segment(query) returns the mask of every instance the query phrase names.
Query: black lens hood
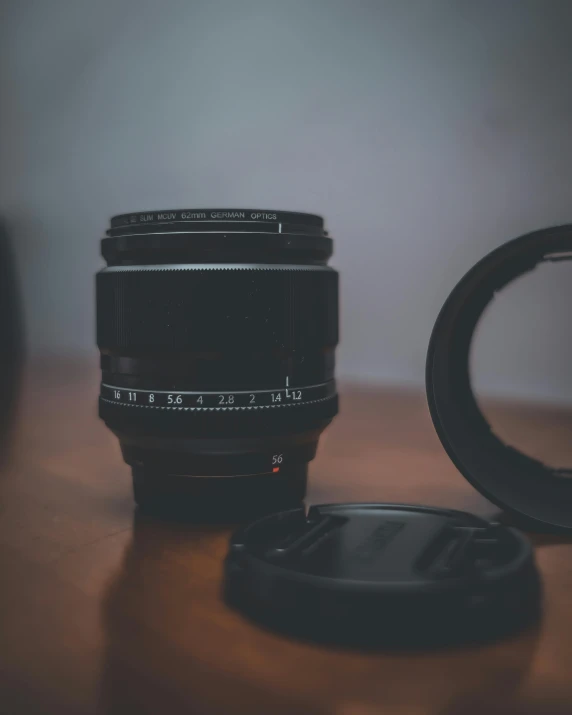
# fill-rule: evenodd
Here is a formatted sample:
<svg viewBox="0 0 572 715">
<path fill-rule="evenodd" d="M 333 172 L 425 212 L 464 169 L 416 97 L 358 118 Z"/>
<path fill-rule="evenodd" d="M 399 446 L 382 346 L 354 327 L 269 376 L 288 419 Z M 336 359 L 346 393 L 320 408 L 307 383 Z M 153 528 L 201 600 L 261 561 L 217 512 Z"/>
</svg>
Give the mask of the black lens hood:
<svg viewBox="0 0 572 715">
<path fill-rule="evenodd" d="M 572 470 L 552 468 L 507 445 L 496 436 L 480 410 L 472 389 L 469 366 L 470 349 L 476 326 L 483 312 L 496 293 L 516 278 L 534 269 L 540 262 L 572 260 L 572 224 L 540 230 L 524 235 L 501 246 L 480 260 L 457 284 L 442 307 L 431 336 L 426 363 L 426 388 L 429 407 L 436 431 L 451 460 L 468 481 L 492 502 L 524 520 L 530 528 L 572 533 Z"/>
</svg>

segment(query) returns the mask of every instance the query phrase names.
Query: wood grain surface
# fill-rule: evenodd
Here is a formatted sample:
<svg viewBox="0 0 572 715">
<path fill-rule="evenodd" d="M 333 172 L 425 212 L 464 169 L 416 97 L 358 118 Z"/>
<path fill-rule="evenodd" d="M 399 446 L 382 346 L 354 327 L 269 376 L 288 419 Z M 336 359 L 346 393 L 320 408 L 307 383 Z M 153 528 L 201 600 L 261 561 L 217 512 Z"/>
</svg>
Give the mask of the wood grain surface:
<svg viewBox="0 0 572 715">
<path fill-rule="evenodd" d="M 344 715 L 443 713 L 536 713 L 546 715 L 572 712 L 572 543 L 560 537 L 534 536 L 545 592 L 544 614 L 540 627 L 497 644 L 421 653 L 371 653 L 315 646 L 277 636 L 253 625 L 225 606 L 220 597 L 222 565 L 231 528 L 175 523 L 138 515 L 133 508 L 129 470 L 122 461 L 116 439 L 96 417 L 97 371 L 93 364 L 42 362 L 28 372 L 10 454 L 5 458 L 0 477 L 0 712 L 9 715 L 109 713 L 177 714 L 182 713 L 334 713 Z M 395 501 L 447 506 L 492 516 L 499 513 L 454 470 L 434 433 L 422 393 L 349 387 L 342 390 L 342 412 L 325 435 L 311 471 L 310 500 L 315 503 L 337 501 Z M 551 408 L 487 405 L 502 434 L 526 444 L 530 454 L 564 464 L 572 464 L 572 412 Z"/>
</svg>

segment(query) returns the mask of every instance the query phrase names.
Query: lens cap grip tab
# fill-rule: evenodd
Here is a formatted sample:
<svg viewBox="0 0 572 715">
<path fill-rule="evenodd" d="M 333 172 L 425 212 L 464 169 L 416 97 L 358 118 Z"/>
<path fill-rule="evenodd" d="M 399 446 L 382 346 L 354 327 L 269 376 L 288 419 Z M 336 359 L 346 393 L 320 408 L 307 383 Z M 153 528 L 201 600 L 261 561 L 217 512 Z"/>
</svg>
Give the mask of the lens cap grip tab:
<svg viewBox="0 0 572 715">
<path fill-rule="evenodd" d="M 496 292 L 521 275 L 532 270 L 541 262 L 572 260 L 572 225 L 566 225 L 532 232 L 502 245 L 479 261 L 459 282 L 448 297 L 436 321 L 429 344 L 426 366 L 426 386 L 428 403 L 435 428 L 443 445 L 454 464 L 472 485 L 494 503 L 522 518 L 533 528 L 572 532 L 572 482 L 567 471 L 551 468 L 505 444 L 493 432 L 478 406 L 472 390 L 469 368 L 469 355 L 474 332 L 479 319 Z"/>
</svg>

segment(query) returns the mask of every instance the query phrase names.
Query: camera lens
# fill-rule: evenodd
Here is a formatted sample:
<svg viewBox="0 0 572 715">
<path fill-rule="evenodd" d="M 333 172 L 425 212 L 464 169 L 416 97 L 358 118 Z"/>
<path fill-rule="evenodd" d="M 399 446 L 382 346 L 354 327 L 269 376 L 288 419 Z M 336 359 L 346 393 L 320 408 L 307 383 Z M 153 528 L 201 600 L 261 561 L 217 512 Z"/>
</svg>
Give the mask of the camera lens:
<svg viewBox="0 0 572 715">
<path fill-rule="evenodd" d="M 100 416 L 119 439 L 125 461 L 132 467 L 135 501 L 144 508 L 172 506 L 224 518 L 298 505 L 305 496 L 308 463 L 314 458 L 320 434 L 337 413 L 338 401 L 334 377 L 335 351 L 338 340 L 338 273 L 327 265 L 333 247 L 320 216 L 302 213 L 238 209 L 194 209 L 128 214 L 114 217 L 101 246 L 107 266 L 97 274 L 97 340 L 101 355 L 102 378 L 99 405 Z"/>
</svg>

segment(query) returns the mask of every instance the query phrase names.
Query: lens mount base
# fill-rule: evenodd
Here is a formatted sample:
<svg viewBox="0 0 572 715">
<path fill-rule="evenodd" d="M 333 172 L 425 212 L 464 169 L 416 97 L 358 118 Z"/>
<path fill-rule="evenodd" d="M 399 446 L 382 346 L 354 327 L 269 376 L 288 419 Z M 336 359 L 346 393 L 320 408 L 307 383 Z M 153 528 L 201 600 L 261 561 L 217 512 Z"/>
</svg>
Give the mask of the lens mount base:
<svg viewBox="0 0 572 715">
<path fill-rule="evenodd" d="M 243 476 L 203 477 L 166 474 L 141 467 L 132 467 L 134 498 L 139 508 L 148 513 L 171 516 L 178 515 L 196 522 L 234 522 L 276 511 L 286 504 L 291 508 L 297 508 L 302 505 L 306 491 L 308 463 L 287 467 L 274 473 Z"/>
</svg>

